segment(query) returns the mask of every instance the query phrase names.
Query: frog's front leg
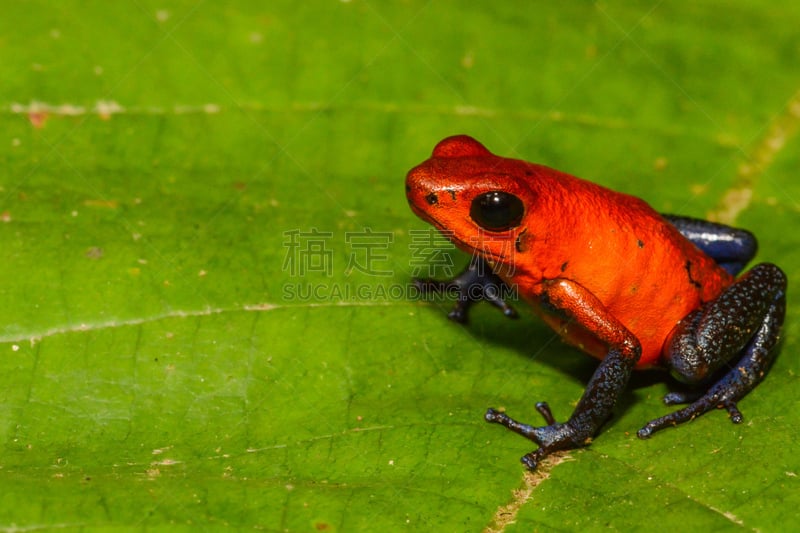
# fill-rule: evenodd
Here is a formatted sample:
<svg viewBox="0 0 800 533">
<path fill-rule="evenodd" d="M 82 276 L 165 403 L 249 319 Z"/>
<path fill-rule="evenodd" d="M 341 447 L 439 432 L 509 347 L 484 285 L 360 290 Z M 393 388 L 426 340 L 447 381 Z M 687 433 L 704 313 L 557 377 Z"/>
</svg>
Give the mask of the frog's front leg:
<svg viewBox="0 0 800 533">
<path fill-rule="evenodd" d="M 512 292 L 508 286 L 498 275 L 493 272 L 491 266 L 480 256 L 475 255 L 471 260 L 468 266 L 461 273 L 450 280 L 441 281 L 430 279 L 414 279 L 414 283 L 423 295 L 430 293 L 447 293 L 454 291 L 457 296 L 456 303 L 448 315 L 450 319 L 460 323 L 466 322 L 469 309 L 475 303 L 482 300 L 487 301 L 502 311 L 504 315 L 510 318 L 517 318 L 517 312 L 511 305 L 506 302 L 505 297 Z"/>
<path fill-rule="evenodd" d="M 665 356 L 666 362 L 678 379 L 691 383 L 701 383 L 732 360 L 738 359 L 730 369 L 699 398 L 689 395 L 671 394 L 664 398 L 667 403 L 683 403 L 683 399 L 693 402 L 685 408 L 650 422 L 637 432 L 639 437 L 646 438 L 661 429 L 691 420 L 714 408 L 726 408 L 735 424 L 743 420 L 736 404 L 764 378 L 777 352 L 775 348 L 784 318 L 787 281 L 785 274 L 775 265 L 764 263 L 756 266 L 740 278 L 715 300 L 689 315 L 678 324 L 668 340 Z"/>
<path fill-rule="evenodd" d="M 562 315 L 567 319 L 590 332 L 610 347 L 608 352 L 590 380 L 582 397 L 569 420 L 564 423 L 556 423 L 546 403 L 537 404 L 537 409 L 544 417 L 548 425 L 537 427 L 519 423 L 501 412 L 489 408 L 485 416 L 487 421 L 500 424 L 532 440 L 539 445 L 538 449 L 522 457 L 522 462 L 533 470 L 542 458 L 554 451 L 577 448 L 587 444 L 610 415 L 613 408 L 628 382 L 633 368 L 641 355 L 641 348 L 638 339 L 621 324 L 590 291 L 571 280 L 559 280 L 545 281 L 542 303 L 545 307 Z"/>
</svg>

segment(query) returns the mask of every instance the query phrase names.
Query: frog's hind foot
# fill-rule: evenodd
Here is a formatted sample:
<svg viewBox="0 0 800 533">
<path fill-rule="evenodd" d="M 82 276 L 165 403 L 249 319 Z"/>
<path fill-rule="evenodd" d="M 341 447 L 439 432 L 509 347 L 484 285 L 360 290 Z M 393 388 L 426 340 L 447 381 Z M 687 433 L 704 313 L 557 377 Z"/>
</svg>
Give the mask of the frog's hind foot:
<svg viewBox="0 0 800 533">
<path fill-rule="evenodd" d="M 662 398 L 665 405 L 669 405 L 692 404 L 704 397 L 703 393 L 698 391 L 675 391 L 668 393 Z M 731 418 L 734 423 L 739 423 L 743 418 L 741 414 L 738 410 L 735 402 L 722 405 L 716 405 L 717 408 L 726 408 L 728 411 Z M 713 406 L 706 410 L 711 410 L 714 406 Z"/>
<path fill-rule="evenodd" d="M 506 302 L 506 297 L 513 295 L 514 291 L 498 276 L 492 271 L 490 266 L 480 257 L 473 257 L 466 269 L 452 279 L 442 281 L 430 279 L 414 279 L 414 285 L 422 295 L 433 294 L 455 294 L 457 299 L 448 316 L 451 320 L 461 323 L 467 322 L 469 309 L 478 301 L 487 301 L 502 311 L 507 318 L 517 318 L 518 314 L 514 308 Z"/>
<path fill-rule="evenodd" d="M 706 395 L 685 408 L 653 420 L 649 422 L 637 432 L 637 436 L 642 439 L 647 439 L 655 432 L 667 427 L 676 426 L 681 423 L 688 422 L 709 411 L 715 408 L 723 408 L 728 411 L 731 421 L 736 424 L 743 422 L 743 416 L 739 410 L 735 401 L 722 401 Z"/>
</svg>

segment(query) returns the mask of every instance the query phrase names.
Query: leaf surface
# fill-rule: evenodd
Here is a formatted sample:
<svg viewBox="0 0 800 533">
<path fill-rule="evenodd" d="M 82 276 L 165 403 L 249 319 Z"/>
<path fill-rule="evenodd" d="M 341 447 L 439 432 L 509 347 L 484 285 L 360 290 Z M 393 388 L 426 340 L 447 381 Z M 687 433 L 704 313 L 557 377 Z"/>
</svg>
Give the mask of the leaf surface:
<svg viewBox="0 0 800 533">
<path fill-rule="evenodd" d="M 660 211 L 715 217 L 749 228 L 760 238 L 759 260 L 777 262 L 793 281 L 800 276 L 800 183 L 798 7 L 745 0 L 677 5 L 661 2 L 569 4 L 507 2 L 492 6 L 457 2 L 137 2 L 18 2 L 6 7 L 0 26 L 0 162 L 0 244 L 5 252 L 0 268 L 0 528 L 18 529 L 230 525 L 280 531 L 506 530 L 655 529 L 777 530 L 794 518 L 799 502 L 797 445 L 797 306 L 791 287 L 782 350 L 766 382 L 741 403 L 746 423 L 733 426 L 721 411 L 640 442 L 634 432 L 645 422 L 668 411 L 659 401 L 672 384 L 662 374 L 637 374 L 612 419 L 589 447 L 558 458 L 538 477 L 526 476 L 517 460 L 532 444 L 481 420 L 486 406 L 503 407 L 524 420 L 536 421 L 533 402 L 547 399 L 558 417 L 568 417 L 596 363 L 560 343 L 529 314 L 514 322 L 481 305 L 466 328 L 446 321 L 447 302 L 422 303 L 408 291 L 425 225 L 408 210 L 402 189 L 404 174 L 448 134 L 470 133 L 499 154 L 537 161 L 644 198 Z M 452 252 L 454 270 L 468 260 Z"/>
</svg>

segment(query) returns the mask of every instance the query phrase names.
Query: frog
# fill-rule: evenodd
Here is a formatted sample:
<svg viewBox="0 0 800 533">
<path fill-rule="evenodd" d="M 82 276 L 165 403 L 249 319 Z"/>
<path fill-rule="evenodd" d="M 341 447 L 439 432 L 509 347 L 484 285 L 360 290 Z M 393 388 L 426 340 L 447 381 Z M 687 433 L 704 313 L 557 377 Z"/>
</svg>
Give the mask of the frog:
<svg viewBox="0 0 800 533">
<path fill-rule="evenodd" d="M 455 135 L 438 142 L 430 157 L 406 173 L 405 190 L 410 209 L 472 258 L 464 271 L 448 280 L 414 279 L 415 286 L 425 295 L 455 292 L 457 297 L 449 318 L 466 323 L 472 305 L 486 300 L 512 319 L 519 315 L 507 296 L 513 293 L 566 342 L 600 361 L 568 420 L 558 423 L 546 401 L 534 404 L 545 424 L 536 425 L 519 422 L 502 409 L 488 408 L 484 420 L 498 424 L 533 441 L 537 447 L 520 459 L 532 471 L 550 454 L 588 446 L 610 418 L 634 371 L 655 368 L 668 370 L 685 388 L 665 394 L 664 404 L 683 406 L 646 423 L 636 434 L 643 440 L 663 429 L 685 423 L 717 408 L 726 410 L 734 424 L 744 421 L 737 403 L 763 381 L 777 355 L 786 308 L 787 275 L 775 264 L 763 262 L 743 271 L 757 253 L 757 240 L 751 232 L 714 221 L 658 212 L 642 199 L 546 166 L 496 155 L 469 135 Z"/>
</svg>

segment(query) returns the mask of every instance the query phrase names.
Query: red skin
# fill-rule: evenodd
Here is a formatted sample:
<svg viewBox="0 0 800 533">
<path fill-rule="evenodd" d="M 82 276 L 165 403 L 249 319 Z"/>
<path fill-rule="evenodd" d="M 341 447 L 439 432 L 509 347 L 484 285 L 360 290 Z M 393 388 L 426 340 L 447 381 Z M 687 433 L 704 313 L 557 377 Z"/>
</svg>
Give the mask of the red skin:
<svg viewBox="0 0 800 533">
<path fill-rule="evenodd" d="M 676 324 L 692 311 L 717 298 L 733 281 L 733 277 L 683 236 L 641 199 L 611 190 L 542 165 L 496 156 L 472 138 L 458 135 L 439 142 L 431 158 L 411 170 L 407 179 L 409 203 L 416 214 L 436 227 L 465 252 L 482 254 L 506 283 L 517 287 L 519 292 L 545 321 L 569 343 L 602 360 L 607 354 L 609 346 L 632 334 L 642 346 L 637 368 L 660 366 L 663 348 Z M 481 228 L 469 217 L 472 200 L 481 193 L 502 190 L 523 200 L 526 209 L 520 225 L 507 231 L 491 232 Z M 540 305 L 544 293 L 549 302 L 567 311 L 573 320 L 570 324 Z M 432 192 L 437 196 L 435 204 L 425 200 Z"/>
</svg>

